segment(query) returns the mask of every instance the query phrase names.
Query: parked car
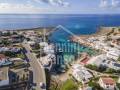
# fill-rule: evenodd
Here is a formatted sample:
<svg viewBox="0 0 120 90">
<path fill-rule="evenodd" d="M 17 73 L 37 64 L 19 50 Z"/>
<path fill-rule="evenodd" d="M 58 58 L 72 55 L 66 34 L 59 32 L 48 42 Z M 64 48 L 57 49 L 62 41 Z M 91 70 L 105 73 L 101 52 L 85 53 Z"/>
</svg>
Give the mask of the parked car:
<svg viewBox="0 0 120 90">
<path fill-rule="evenodd" d="M 40 84 L 40 88 L 45 89 L 46 87 L 44 83 L 42 82 L 40 82 L 39 86 Z"/>
</svg>

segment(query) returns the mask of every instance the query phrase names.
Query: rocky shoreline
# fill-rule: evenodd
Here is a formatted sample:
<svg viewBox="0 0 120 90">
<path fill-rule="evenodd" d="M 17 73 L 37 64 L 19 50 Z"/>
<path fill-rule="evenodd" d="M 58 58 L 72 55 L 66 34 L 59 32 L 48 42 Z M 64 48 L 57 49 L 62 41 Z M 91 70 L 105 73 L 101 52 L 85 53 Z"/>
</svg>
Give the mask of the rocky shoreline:
<svg viewBox="0 0 120 90">
<path fill-rule="evenodd" d="M 88 38 L 102 35 L 106 35 L 107 33 L 111 32 L 113 28 L 117 28 L 115 27 L 100 27 L 97 31 L 96 33 L 87 35 L 78 35 L 77 38 L 73 36 L 70 36 L 70 41 L 75 42 L 76 42 L 80 41 L 81 40 L 79 39 L 84 40 Z"/>
</svg>

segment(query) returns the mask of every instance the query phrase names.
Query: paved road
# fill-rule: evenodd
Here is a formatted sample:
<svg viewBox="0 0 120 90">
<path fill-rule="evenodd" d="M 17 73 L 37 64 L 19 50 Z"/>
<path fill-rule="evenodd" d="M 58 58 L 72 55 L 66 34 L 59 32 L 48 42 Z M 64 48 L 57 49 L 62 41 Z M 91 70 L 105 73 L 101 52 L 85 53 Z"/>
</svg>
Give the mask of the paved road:
<svg viewBox="0 0 120 90">
<path fill-rule="evenodd" d="M 25 43 L 22 44 L 23 46 L 27 51 L 26 55 L 30 61 L 30 64 L 33 69 L 33 82 L 36 83 L 36 90 L 43 90 L 40 88 L 40 84 L 39 86 L 40 82 L 41 82 L 45 83 L 46 86 L 46 82 L 45 72 L 43 67 L 37 59 L 35 55 L 29 51 L 31 50 L 31 49 L 29 45 Z M 44 90 L 45 90 L 45 89 L 44 88 Z"/>
</svg>

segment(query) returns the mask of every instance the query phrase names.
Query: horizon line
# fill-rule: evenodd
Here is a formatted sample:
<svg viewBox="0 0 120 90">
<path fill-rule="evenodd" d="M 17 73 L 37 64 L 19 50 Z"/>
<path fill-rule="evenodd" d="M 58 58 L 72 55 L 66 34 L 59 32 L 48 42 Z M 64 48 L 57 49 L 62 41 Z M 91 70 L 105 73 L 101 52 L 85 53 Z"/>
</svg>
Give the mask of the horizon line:
<svg viewBox="0 0 120 90">
<path fill-rule="evenodd" d="M 0 13 L 0 15 L 6 15 L 4 14 L 9 15 L 14 15 L 12 14 L 19 15 L 24 15 L 22 14 L 26 15 L 24 14 L 29 15 L 120 15 L 120 13 Z"/>
</svg>

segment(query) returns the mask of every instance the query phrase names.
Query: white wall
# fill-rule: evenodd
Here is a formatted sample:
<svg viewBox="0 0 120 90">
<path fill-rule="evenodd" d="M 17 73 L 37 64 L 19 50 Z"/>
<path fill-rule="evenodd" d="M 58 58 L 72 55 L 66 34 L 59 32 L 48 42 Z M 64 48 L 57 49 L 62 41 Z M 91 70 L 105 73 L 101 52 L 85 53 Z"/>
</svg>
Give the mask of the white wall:
<svg viewBox="0 0 120 90">
<path fill-rule="evenodd" d="M 4 80 L 0 81 L 0 86 L 7 85 L 9 85 L 9 80 Z"/>
</svg>

